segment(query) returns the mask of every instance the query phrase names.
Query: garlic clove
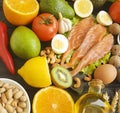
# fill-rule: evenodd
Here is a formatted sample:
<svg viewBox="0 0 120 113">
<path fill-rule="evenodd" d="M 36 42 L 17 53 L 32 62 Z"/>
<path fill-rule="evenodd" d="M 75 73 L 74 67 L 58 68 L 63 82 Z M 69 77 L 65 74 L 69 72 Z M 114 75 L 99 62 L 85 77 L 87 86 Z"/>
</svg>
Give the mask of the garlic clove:
<svg viewBox="0 0 120 113">
<path fill-rule="evenodd" d="M 61 13 L 59 13 L 59 18 L 58 22 L 59 24 L 59 28 L 58 32 L 60 33 L 64 33 L 70 31 L 72 28 L 72 23 L 70 19 L 66 18 L 63 17 Z"/>
<path fill-rule="evenodd" d="M 60 21 L 59 23 L 59 27 L 58 32 L 60 33 L 64 33 L 65 32 L 64 21 Z"/>
<path fill-rule="evenodd" d="M 70 19 L 64 18 L 63 17 L 64 22 L 68 25 L 68 30 L 69 32 L 72 28 L 72 23 Z"/>
</svg>

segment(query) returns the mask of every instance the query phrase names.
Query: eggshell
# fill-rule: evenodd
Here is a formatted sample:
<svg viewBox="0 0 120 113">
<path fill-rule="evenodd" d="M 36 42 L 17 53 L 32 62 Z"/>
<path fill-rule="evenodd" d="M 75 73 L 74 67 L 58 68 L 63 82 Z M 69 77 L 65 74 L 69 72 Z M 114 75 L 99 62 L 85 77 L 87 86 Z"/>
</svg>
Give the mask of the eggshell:
<svg viewBox="0 0 120 113">
<path fill-rule="evenodd" d="M 109 84 L 115 80 L 117 76 L 117 69 L 115 68 L 116 67 L 110 64 L 105 64 L 103 65 L 102 65 L 97 68 L 96 69 L 94 72 L 94 78 L 97 79 L 101 79 L 102 80 L 104 84 Z"/>
</svg>

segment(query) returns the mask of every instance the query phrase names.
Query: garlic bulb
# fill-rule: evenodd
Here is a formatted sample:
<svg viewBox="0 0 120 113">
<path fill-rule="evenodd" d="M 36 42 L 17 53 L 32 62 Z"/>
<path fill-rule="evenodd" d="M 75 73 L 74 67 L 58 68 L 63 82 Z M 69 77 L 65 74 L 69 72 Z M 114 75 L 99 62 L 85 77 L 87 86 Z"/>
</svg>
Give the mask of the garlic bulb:
<svg viewBox="0 0 120 113">
<path fill-rule="evenodd" d="M 58 32 L 60 33 L 64 33 L 70 31 L 72 28 L 72 23 L 70 19 L 63 17 L 61 13 L 59 13 L 59 18 L 58 22 L 59 24 L 59 28 Z"/>
</svg>

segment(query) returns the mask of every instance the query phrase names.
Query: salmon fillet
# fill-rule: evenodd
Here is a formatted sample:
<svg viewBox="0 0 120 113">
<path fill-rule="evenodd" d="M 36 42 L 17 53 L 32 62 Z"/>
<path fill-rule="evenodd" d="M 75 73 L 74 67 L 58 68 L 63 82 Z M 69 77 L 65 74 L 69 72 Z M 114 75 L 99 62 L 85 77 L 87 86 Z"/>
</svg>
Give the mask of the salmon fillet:
<svg viewBox="0 0 120 113">
<path fill-rule="evenodd" d="M 106 35 L 101 41 L 100 41 L 94 46 L 90 49 L 88 53 L 84 56 L 75 68 L 76 69 L 74 69 L 70 72 L 72 75 L 73 76 L 77 74 L 79 72 L 85 67 L 90 64 L 93 63 L 103 57 L 104 57 L 104 55 L 108 53 L 111 49 L 113 45 L 114 41 L 113 35 L 111 34 Z"/>
<path fill-rule="evenodd" d="M 107 31 L 105 27 L 99 24 L 98 24 L 94 25 L 94 26 L 90 28 L 85 37 L 83 41 L 79 47 L 74 53 L 69 63 L 64 66 L 64 67 L 69 68 L 74 66 L 76 61 L 77 61 L 83 57 L 84 57 L 84 55 L 88 52 L 90 48 L 100 41 L 106 33 L 106 31 Z"/>
<path fill-rule="evenodd" d="M 73 27 L 68 37 L 69 45 L 68 49 L 63 55 L 61 61 L 61 65 L 64 65 L 64 63 L 66 59 L 66 58 L 70 53 L 71 51 L 79 47 L 81 44 L 85 36 L 88 31 L 94 24 L 94 18 L 93 17 L 89 17 L 84 19 L 83 19 L 77 24 Z"/>
</svg>

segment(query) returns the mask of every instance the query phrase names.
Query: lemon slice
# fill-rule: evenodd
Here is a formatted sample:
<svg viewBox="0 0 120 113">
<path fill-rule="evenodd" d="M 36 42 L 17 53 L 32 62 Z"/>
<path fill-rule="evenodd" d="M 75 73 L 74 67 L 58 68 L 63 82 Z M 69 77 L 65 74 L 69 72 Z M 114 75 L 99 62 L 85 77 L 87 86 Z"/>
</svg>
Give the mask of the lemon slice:
<svg viewBox="0 0 120 113">
<path fill-rule="evenodd" d="M 64 53 L 68 48 L 68 40 L 65 36 L 61 34 L 58 34 L 54 36 L 51 43 L 52 48 L 55 53 L 60 54 Z"/>
<path fill-rule="evenodd" d="M 96 19 L 97 19 L 97 22 L 105 26 L 108 26 L 112 24 L 113 22 L 110 16 L 107 12 L 102 10 L 103 11 L 98 12 Z"/>
<path fill-rule="evenodd" d="M 87 17 L 91 15 L 93 11 L 93 5 L 91 1 L 89 0 L 76 0 L 74 3 L 74 9 L 76 14 L 82 18 L 83 18 Z"/>
</svg>

